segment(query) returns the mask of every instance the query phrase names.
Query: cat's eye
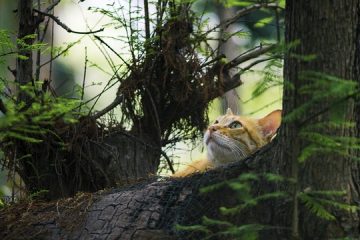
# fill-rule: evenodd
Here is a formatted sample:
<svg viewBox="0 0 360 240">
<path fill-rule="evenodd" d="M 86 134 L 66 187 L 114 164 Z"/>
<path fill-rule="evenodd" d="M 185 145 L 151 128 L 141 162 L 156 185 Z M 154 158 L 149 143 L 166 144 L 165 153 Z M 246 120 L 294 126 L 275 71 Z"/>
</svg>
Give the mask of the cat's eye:
<svg viewBox="0 0 360 240">
<path fill-rule="evenodd" d="M 239 121 L 235 121 L 229 124 L 229 128 L 234 129 L 243 127 L 242 126 L 242 125 Z"/>
<path fill-rule="evenodd" d="M 217 120 L 215 120 L 214 124 L 218 124 L 220 122 Z"/>
</svg>

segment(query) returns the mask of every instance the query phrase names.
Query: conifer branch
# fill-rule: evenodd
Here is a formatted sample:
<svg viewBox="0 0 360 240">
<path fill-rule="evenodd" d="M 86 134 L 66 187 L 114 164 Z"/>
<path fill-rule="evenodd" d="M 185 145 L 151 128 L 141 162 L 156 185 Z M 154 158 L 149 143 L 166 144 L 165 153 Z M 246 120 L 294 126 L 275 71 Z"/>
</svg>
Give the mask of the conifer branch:
<svg viewBox="0 0 360 240">
<path fill-rule="evenodd" d="M 310 121 L 323 114 L 327 112 L 332 108 L 344 102 L 353 98 L 356 98 L 360 93 L 360 89 L 357 89 L 356 91 L 350 94 L 349 94 L 342 98 L 336 101 L 331 103 L 326 106 L 308 117 L 299 124 L 300 127 L 307 126 L 307 125 Z"/>
</svg>

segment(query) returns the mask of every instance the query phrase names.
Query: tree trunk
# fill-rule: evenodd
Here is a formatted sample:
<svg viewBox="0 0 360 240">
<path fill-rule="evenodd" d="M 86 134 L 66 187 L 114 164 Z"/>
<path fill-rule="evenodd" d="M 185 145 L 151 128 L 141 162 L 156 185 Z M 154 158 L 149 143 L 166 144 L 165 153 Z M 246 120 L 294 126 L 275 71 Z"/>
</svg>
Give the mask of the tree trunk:
<svg viewBox="0 0 360 240">
<path fill-rule="evenodd" d="M 299 76 L 306 71 L 314 71 L 335 76 L 342 79 L 353 80 L 360 84 L 359 71 L 360 67 L 359 62 L 359 1 L 331 1 L 327 0 L 311 1 L 293 1 L 289 0 L 286 4 L 286 15 L 285 19 L 286 27 L 286 42 L 291 43 L 299 39 L 301 43 L 289 52 L 285 59 L 284 76 L 284 100 L 283 111 L 285 115 L 304 104 L 310 102 L 309 96 L 300 93 L 300 88 L 309 84 L 308 79 Z M 304 165 L 298 165 L 297 159 L 302 148 L 306 146 L 308 142 L 300 138 L 299 133 L 302 127 L 302 122 L 306 121 L 308 125 L 315 122 L 328 121 L 335 114 L 340 115 L 342 120 L 349 122 L 357 120 L 357 129 L 348 130 L 344 127 L 338 130 L 330 129 L 319 130 L 320 132 L 338 136 L 359 137 L 359 130 L 358 109 L 354 108 L 354 101 L 344 101 L 340 106 L 336 106 L 323 114 L 317 114 L 328 105 L 333 104 L 334 99 L 329 98 L 322 106 L 316 105 L 311 106 L 296 122 L 288 122 L 283 124 L 280 133 L 280 143 L 279 156 L 275 158 L 273 168 L 281 174 L 298 178 L 298 183 L 296 187 L 298 191 L 315 190 L 329 190 L 346 191 L 346 195 L 343 200 L 347 203 L 356 205 L 359 201 L 359 165 L 353 160 L 333 154 L 316 155 L 307 160 Z M 359 236 L 359 222 L 358 213 L 353 214 L 341 212 L 333 212 L 337 219 L 336 221 L 325 221 L 316 217 L 304 208 L 301 208 L 300 221 L 298 225 L 301 239 L 328 239 L 349 236 Z M 277 216 L 275 222 L 285 224 L 290 222 L 294 223 L 294 215 L 289 216 L 289 212 L 296 213 L 290 211 Z M 294 53 L 298 56 L 316 55 L 316 59 L 307 62 L 294 57 Z M 352 156 L 359 156 L 359 152 L 351 152 Z M 311 116 L 315 117 L 307 122 Z M 294 172 L 298 170 L 298 174 Z"/>
<path fill-rule="evenodd" d="M 35 29 L 34 24 L 32 1 L 24 0 L 20 0 L 18 7 L 19 20 L 18 39 L 24 40 L 24 43 L 30 46 L 32 45 L 34 38 L 28 36 L 34 33 Z M 32 50 L 24 49 L 25 48 L 24 44 L 18 44 L 19 54 L 23 56 L 23 58 L 17 57 L 16 76 L 16 82 L 20 85 L 17 87 L 24 85 L 31 82 L 32 80 L 33 67 Z M 18 101 L 25 101 L 27 104 L 30 99 L 29 99 L 24 92 L 20 91 Z"/>
<path fill-rule="evenodd" d="M 220 30 L 219 35 L 219 53 L 226 56 L 228 61 L 232 60 L 240 54 L 240 47 L 234 43 L 233 38 L 228 39 L 226 42 L 223 42 L 228 36 L 234 33 L 234 29 L 225 28 Z M 240 99 L 237 92 L 236 88 L 229 91 L 225 92 L 221 99 L 221 111 L 224 115 L 229 107 L 234 114 L 240 115 L 241 109 Z M 226 8 L 223 4 L 218 4 L 217 8 L 218 10 L 219 22 L 224 22 L 234 16 L 236 11 L 234 7 L 230 8 Z M 229 77 L 232 78 L 236 73 L 236 69 L 231 69 L 229 72 Z"/>
</svg>

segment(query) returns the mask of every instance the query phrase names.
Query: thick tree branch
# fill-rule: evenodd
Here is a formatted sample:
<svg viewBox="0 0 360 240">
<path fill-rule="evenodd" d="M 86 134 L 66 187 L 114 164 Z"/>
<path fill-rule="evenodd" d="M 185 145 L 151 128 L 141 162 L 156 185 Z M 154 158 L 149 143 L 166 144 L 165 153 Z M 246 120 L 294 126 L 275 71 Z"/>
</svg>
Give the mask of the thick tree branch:
<svg viewBox="0 0 360 240">
<path fill-rule="evenodd" d="M 240 64 L 260 56 L 261 55 L 273 49 L 276 45 L 270 45 L 266 46 L 260 46 L 251 51 L 249 51 L 237 57 L 231 61 L 224 65 L 223 70 L 225 72 L 232 68 L 236 67 Z M 248 70 L 255 65 L 262 62 L 267 61 L 276 57 L 268 57 L 270 58 L 260 59 L 255 61 L 251 63 L 247 66 L 243 68 L 236 74 L 233 77 L 225 79 L 224 82 L 223 91 L 226 92 L 239 86 L 243 83 L 242 82 L 240 78 L 241 74 Z M 213 98 L 217 97 L 219 96 L 213 96 L 215 97 Z"/>
<path fill-rule="evenodd" d="M 192 225 L 197 224 L 201 221 L 201 217 L 205 215 L 211 218 L 218 218 L 219 208 L 234 203 L 234 192 L 226 188 L 204 194 L 199 193 L 201 188 L 238 177 L 242 173 L 262 173 L 272 163 L 272 143 L 248 158 L 210 171 L 204 174 L 196 174 L 186 178 L 173 179 L 153 178 L 141 183 L 112 190 L 108 192 L 100 192 L 96 194 L 81 194 L 72 198 L 41 204 L 35 202 L 33 207 L 27 207 L 28 217 L 22 221 L 22 224 L 15 224 L 12 229 L 6 228 L 12 221 L 0 226 L 0 238 L 5 239 L 12 239 L 25 233 L 27 237 L 37 234 L 35 238 L 50 239 L 131 239 L 137 240 L 152 239 L 161 239 L 165 240 L 178 239 L 188 239 L 190 233 L 194 240 L 198 238 L 191 232 L 176 231 L 175 224 Z M 260 213 L 258 223 L 267 223 L 270 212 L 265 210 L 260 207 Z M 4 210 L 0 215 L 0 221 L 7 216 Z M 241 212 L 242 216 L 246 217 L 249 213 Z M 73 219 L 77 220 L 73 223 Z"/>
</svg>

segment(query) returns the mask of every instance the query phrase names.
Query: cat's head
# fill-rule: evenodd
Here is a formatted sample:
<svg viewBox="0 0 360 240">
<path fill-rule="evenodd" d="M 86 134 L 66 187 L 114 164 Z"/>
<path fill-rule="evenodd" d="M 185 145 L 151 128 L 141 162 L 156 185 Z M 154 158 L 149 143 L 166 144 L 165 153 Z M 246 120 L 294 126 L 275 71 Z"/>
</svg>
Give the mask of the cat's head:
<svg viewBox="0 0 360 240">
<path fill-rule="evenodd" d="M 242 159 L 250 155 L 250 154 L 266 144 L 270 142 L 281 123 L 281 110 L 276 110 L 261 119 L 255 119 L 242 116 L 234 115 L 230 109 L 228 109 L 227 113 L 217 118 L 215 122 L 209 126 L 204 135 L 204 143 L 207 149 L 208 160 L 212 162 L 216 166 Z"/>
</svg>

